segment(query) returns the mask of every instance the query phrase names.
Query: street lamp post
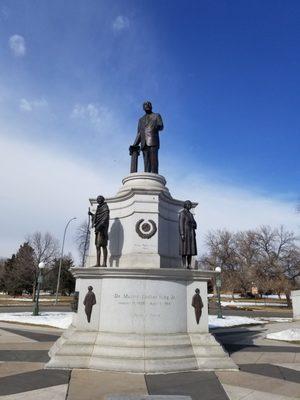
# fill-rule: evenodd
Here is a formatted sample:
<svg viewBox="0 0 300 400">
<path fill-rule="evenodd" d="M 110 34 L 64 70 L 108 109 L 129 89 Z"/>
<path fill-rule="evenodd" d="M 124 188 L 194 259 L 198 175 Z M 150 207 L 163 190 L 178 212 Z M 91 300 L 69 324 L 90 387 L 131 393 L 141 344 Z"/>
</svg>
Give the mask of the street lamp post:
<svg viewBox="0 0 300 400">
<path fill-rule="evenodd" d="M 35 298 L 35 305 L 33 311 L 33 316 L 38 316 L 39 314 L 39 301 L 40 287 L 43 281 L 42 271 L 45 266 L 46 265 L 42 262 L 41 262 L 38 264 L 39 272 L 37 283 L 38 282 L 37 288 L 37 292 Z"/>
<path fill-rule="evenodd" d="M 219 318 L 223 318 L 222 314 L 221 301 L 221 296 L 220 292 L 221 288 L 221 266 L 220 268 L 219 266 L 215 268 L 215 272 L 217 272 L 216 281 L 216 285 L 218 301 L 218 313 L 217 317 Z"/>
<path fill-rule="evenodd" d="M 61 272 L 62 263 L 64 248 L 66 233 L 68 227 L 71 221 L 76 219 L 76 217 L 72 217 L 67 223 L 64 230 L 63 240 L 62 245 L 60 261 L 59 266 L 58 276 L 57 281 L 56 296 L 55 300 L 55 304 L 57 304 L 58 300 L 58 294 L 60 282 L 60 278 Z"/>
</svg>

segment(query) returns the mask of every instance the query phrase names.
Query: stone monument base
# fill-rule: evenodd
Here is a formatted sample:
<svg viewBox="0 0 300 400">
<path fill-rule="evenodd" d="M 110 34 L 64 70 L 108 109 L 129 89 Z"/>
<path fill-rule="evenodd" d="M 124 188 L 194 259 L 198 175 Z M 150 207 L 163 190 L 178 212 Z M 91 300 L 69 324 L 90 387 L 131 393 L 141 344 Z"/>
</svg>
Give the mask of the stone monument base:
<svg viewBox="0 0 300 400">
<path fill-rule="evenodd" d="M 196 370 L 237 370 L 236 366 L 224 351 L 222 347 L 211 334 L 176 334 L 154 335 L 128 334 L 119 334 L 108 332 L 91 332 L 81 331 L 71 328 L 58 340 L 49 352 L 51 359 L 45 368 L 68 368 L 93 369 L 105 371 L 118 371 L 138 373 L 165 373 Z"/>
<path fill-rule="evenodd" d="M 300 320 L 300 290 L 295 290 L 291 291 L 292 304 L 293 312 L 293 319 L 296 320 Z"/>
<path fill-rule="evenodd" d="M 53 346 L 49 351 L 50 359 L 45 368 L 87 368 L 108 371 L 118 371 L 142 373 L 161 373 L 198 370 L 235 370 L 238 368 L 208 330 L 207 293 L 207 282 L 214 272 L 177 269 L 131 269 L 95 268 L 74 268 L 73 273 L 76 278 L 76 289 L 79 293 L 79 307 L 71 326 Z M 93 308 L 90 322 L 87 322 L 83 302 L 87 289 L 91 285 L 96 296 L 96 303 Z M 196 288 L 200 290 L 203 306 L 200 321 L 197 325 L 194 308 L 190 305 Z"/>
</svg>

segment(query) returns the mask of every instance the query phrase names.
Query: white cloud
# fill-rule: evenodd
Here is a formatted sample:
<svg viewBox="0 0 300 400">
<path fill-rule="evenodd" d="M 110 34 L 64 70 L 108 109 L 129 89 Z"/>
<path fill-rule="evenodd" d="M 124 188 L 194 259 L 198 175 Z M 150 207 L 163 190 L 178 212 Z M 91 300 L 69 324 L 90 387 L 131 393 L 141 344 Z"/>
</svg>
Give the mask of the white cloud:
<svg viewBox="0 0 300 400">
<path fill-rule="evenodd" d="M 46 147 L 41 147 L 27 141 L 10 139 L 8 131 L 7 136 L 0 136 L 0 185 L 1 189 L 0 200 L 0 209 L 6 211 L 1 213 L 0 220 L 0 256 L 8 256 L 17 250 L 27 234 L 38 230 L 43 232 L 50 231 L 61 240 L 66 221 L 71 217 L 76 216 L 77 220 L 71 224 L 65 248 L 67 254 L 69 250 L 76 256 L 76 252 L 73 240 L 76 226 L 87 216 L 87 209 L 89 205 L 88 199 L 99 194 L 113 195 L 118 185 L 118 179 L 114 180 L 114 172 L 110 171 L 109 179 L 105 179 L 106 171 L 94 170 L 82 160 Z"/>
<path fill-rule="evenodd" d="M 112 26 L 114 31 L 117 32 L 119 32 L 128 29 L 130 25 L 129 19 L 125 16 L 119 15 L 121 16 L 116 17 L 116 18 L 113 22 Z"/>
<path fill-rule="evenodd" d="M 30 112 L 37 108 L 46 107 L 48 106 L 48 103 L 44 98 L 32 100 L 29 100 L 25 98 L 21 98 L 20 101 L 19 106 L 22 111 Z"/>
<path fill-rule="evenodd" d="M 10 12 L 8 8 L 6 6 L 2 6 L 0 10 L 0 19 L 4 21 L 8 20 Z"/>
<path fill-rule="evenodd" d="M 24 37 L 20 35 L 16 34 L 9 38 L 9 45 L 12 52 L 14 56 L 18 57 L 22 57 L 25 56 L 26 52 L 26 46 Z"/>
<path fill-rule="evenodd" d="M 200 238 L 199 249 L 203 253 L 203 245 L 205 236 L 209 230 L 226 229 L 233 231 L 244 230 L 256 228 L 262 225 L 269 225 L 273 227 L 278 227 L 282 225 L 298 234 L 300 226 L 300 218 L 297 216 L 294 203 L 282 201 L 271 197 L 266 194 L 261 194 L 254 190 L 240 188 L 233 185 L 215 182 L 211 183 L 208 177 L 199 176 L 195 175 L 191 175 L 179 188 L 176 181 L 174 181 L 178 197 L 191 200 L 199 203 L 195 210 L 195 214 L 198 225 L 198 241 Z"/>
<path fill-rule="evenodd" d="M 114 118 L 113 112 L 108 108 L 106 106 L 102 106 L 96 103 L 90 103 L 86 105 L 78 104 L 77 103 L 74 107 L 71 113 L 71 118 L 76 119 L 80 119 L 89 123 L 94 128 L 99 132 L 104 133 L 110 133 L 112 129 L 116 124 L 116 118 Z"/>
</svg>

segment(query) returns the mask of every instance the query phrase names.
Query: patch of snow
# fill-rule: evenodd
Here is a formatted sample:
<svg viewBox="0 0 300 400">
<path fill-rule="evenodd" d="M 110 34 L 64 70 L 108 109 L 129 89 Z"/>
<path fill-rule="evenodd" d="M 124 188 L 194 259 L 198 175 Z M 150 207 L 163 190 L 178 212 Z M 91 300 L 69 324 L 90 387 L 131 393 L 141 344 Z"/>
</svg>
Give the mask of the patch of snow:
<svg viewBox="0 0 300 400">
<path fill-rule="evenodd" d="M 293 320 L 293 318 L 276 317 L 260 317 L 259 319 L 263 321 L 274 322 L 281 322 L 279 323 L 288 322 L 292 322 Z"/>
<path fill-rule="evenodd" d="M 59 328 L 63 329 L 67 329 L 71 323 L 74 313 L 70 312 L 42 312 L 37 316 L 33 316 L 31 312 L 17 312 L 13 313 L 0 313 L 0 321 L 9 322 L 16 322 L 28 324 L 39 325 L 45 325 Z"/>
<path fill-rule="evenodd" d="M 232 295 L 230 294 L 221 294 L 221 298 L 232 298 Z M 211 294 L 208 294 L 208 298 L 211 298 L 216 297 L 213 293 L 209 293 Z M 241 295 L 239 294 L 234 294 L 234 298 L 241 298 Z"/>
<path fill-rule="evenodd" d="M 262 321 L 259 319 L 244 317 L 234 316 L 226 316 L 222 318 L 218 318 L 217 316 L 213 315 L 209 315 L 209 328 L 213 328 L 230 327 L 242 325 L 264 324 L 267 322 Z"/>
<path fill-rule="evenodd" d="M 293 328 L 291 329 L 290 329 L 278 332 L 271 333 L 266 335 L 266 338 L 269 339 L 275 340 L 290 341 L 300 341 L 300 328 Z"/>
<path fill-rule="evenodd" d="M 254 306 L 258 307 L 273 306 L 287 307 L 287 304 L 285 303 L 277 303 L 259 302 L 239 302 L 229 301 L 231 302 L 225 301 L 221 301 L 221 305 L 224 306 L 233 306 L 239 308 L 247 306 Z"/>
<path fill-rule="evenodd" d="M 33 302 L 32 298 L 24 298 L 20 297 L 18 298 L 8 297 L 3 300 L 7 301 L 11 301 L 24 302 L 30 302 L 34 303 Z M 44 299 L 39 298 L 39 302 L 55 302 L 55 299 Z"/>
<path fill-rule="evenodd" d="M 279 299 L 279 296 L 275 294 L 271 294 L 273 295 L 262 295 L 263 298 L 272 299 Z M 285 294 L 281 294 L 280 297 L 282 299 L 286 299 L 286 295 Z"/>
<path fill-rule="evenodd" d="M 74 313 L 70 312 L 41 312 L 39 316 L 33 316 L 31 312 L 15 312 L 13 313 L 0 313 L 0 321 L 9 322 L 15 322 L 36 325 L 45 325 L 55 327 L 62 329 L 67 329 L 71 323 Z M 220 320 L 216 315 L 209 315 L 209 327 L 212 328 L 231 327 L 243 325 L 265 324 L 269 322 L 291 322 L 292 318 L 253 318 L 234 316 L 226 316 Z"/>
<path fill-rule="evenodd" d="M 286 299 L 286 295 L 285 294 L 281 294 L 280 299 L 278 295 L 274 294 L 270 295 L 262 295 L 262 298 L 267 299 L 273 299 L 282 300 Z M 222 298 L 232 298 L 232 295 L 230 294 L 223 294 L 222 292 L 221 297 Z M 234 296 L 234 298 L 242 298 L 241 295 L 242 294 L 235 293 Z M 217 296 L 212 293 L 208 294 L 209 299 Z M 259 298 L 261 298 L 260 296 Z"/>
</svg>

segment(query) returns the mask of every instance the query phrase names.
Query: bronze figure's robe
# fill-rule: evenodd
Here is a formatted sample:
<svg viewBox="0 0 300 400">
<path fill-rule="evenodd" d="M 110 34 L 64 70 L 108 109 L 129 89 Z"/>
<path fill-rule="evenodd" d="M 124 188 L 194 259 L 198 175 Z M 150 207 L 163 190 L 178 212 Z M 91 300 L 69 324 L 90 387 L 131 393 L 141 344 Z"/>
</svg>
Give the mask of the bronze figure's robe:
<svg viewBox="0 0 300 400">
<path fill-rule="evenodd" d="M 197 224 L 191 212 L 185 208 L 179 213 L 179 231 L 181 236 L 184 235 L 184 240 L 180 240 L 180 249 L 179 254 L 183 256 L 192 256 L 197 255 L 196 235 L 195 231 L 197 227 Z"/>
<path fill-rule="evenodd" d="M 203 303 L 201 297 L 198 293 L 195 293 L 192 299 L 192 305 L 194 308 L 195 312 L 195 316 L 197 324 L 199 324 L 200 318 L 202 313 Z"/>
<path fill-rule="evenodd" d="M 98 205 L 97 208 L 96 213 L 92 216 L 92 220 L 93 226 L 95 229 L 95 243 L 96 247 L 102 247 L 107 246 L 108 238 L 109 216 L 109 210 L 108 206 L 105 202 L 102 205 Z"/>
<path fill-rule="evenodd" d="M 96 299 L 95 294 L 91 291 L 89 291 L 86 295 L 83 303 L 85 307 L 85 311 L 87 318 L 88 323 L 90 323 L 91 315 L 93 306 L 96 304 Z"/>
</svg>

